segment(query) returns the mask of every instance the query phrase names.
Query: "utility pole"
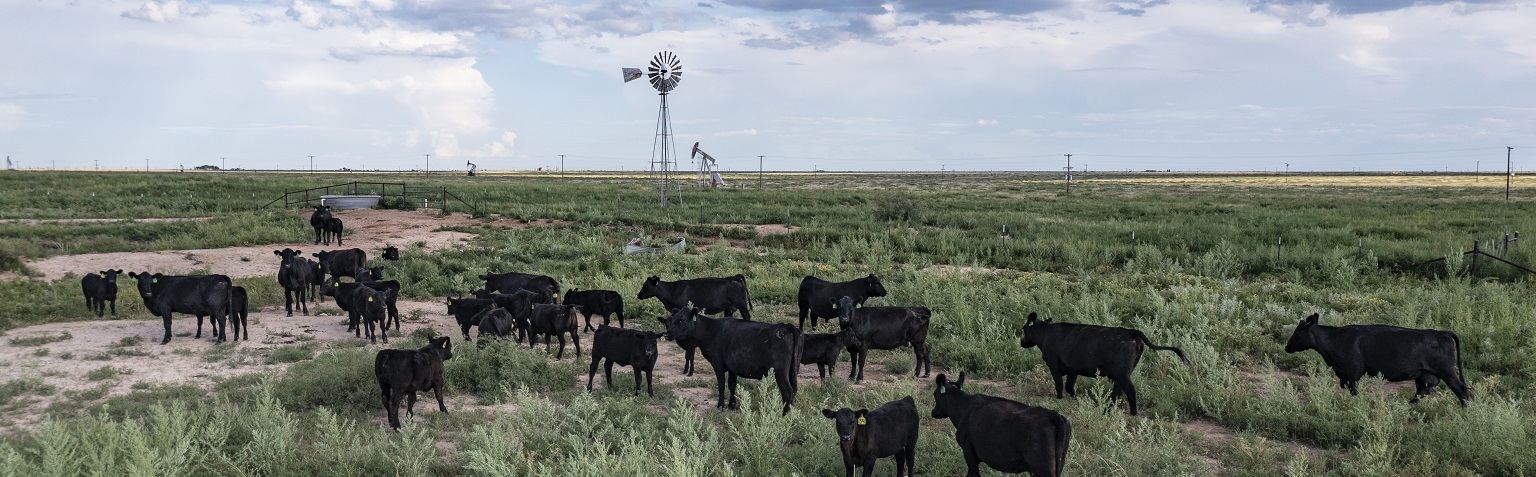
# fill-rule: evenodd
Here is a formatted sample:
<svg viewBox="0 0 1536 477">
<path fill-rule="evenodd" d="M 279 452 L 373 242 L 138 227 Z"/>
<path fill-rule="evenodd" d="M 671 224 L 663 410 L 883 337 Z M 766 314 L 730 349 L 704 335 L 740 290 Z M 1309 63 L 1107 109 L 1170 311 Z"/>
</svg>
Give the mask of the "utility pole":
<svg viewBox="0 0 1536 477">
<path fill-rule="evenodd" d="M 313 160 L 315 156 L 311 155 L 309 155 L 310 163 L 310 171 L 312 176 L 314 173 L 314 169 Z"/>
<path fill-rule="evenodd" d="M 51 165 L 50 169 L 52 170 L 56 170 L 56 159 L 52 159 L 51 161 Z"/>
<path fill-rule="evenodd" d="M 1474 173 L 1475 182 L 1480 182 L 1480 160 L 1476 161 Z"/>
<path fill-rule="evenodd" d="M 1285 163 L 1285 183 L 1289 184 L 1288 183 L 1289 171 L 1289 163 Z"/>
<path fill-rule="evenodd" d="M 221 172 L 225 170 L 225 158 L 223 157 L 221 157 L 221 163 L 220 170 Z"/>
<path fill-rule="evenodd" d="M 430 154 L 424 154 L 426 157 L 426 163 L 425 167 L 427 176 L 428 175 L 430 175 Z"/>
<path fill-rule="evenodd" d="M 99 170 L 99 159 L 97 160 L 95 160 L 95 169 L 98 170 Z"/>
<path fill-rule="evenodd" d="M 145 171 L 148 172 L 149 170 L 149 160 L 147 157 L 145 160 L 146 164 Z"/>
<path fill-rule="evenodd" d="M 1512 151 L 1513 147 L 1507 147 L 1507 156 L 1506 193 L 1506 201 L 1510 200 L 1510 191 L 1513 174 L 1512 165 Z"/>
<path fill-rule="evenodd" d="M 1072 168 L 1070 160 L 1073 154 L 1065 154 L 1067 162 L 1067 166 L 1065 167 L 1066 173 L 1066 194 L 1070 196 L 1070 189 L 1072 174 L 1071 175 Z"/>
<path fill-rule="evenodd" d="M 562 154 L 560 154 L 561 161 L 560 164 L 561 164 L 560 169 L 560 173 L 563 178 L 565 170 L 565 165 L 564 163 L 566 155 Z"/>
<path fill-rule="evenodd" d="M 764 156 L 759 154 L 759 185 L 761 189 L 763 182 L 763 162 Z"/>
</svg>

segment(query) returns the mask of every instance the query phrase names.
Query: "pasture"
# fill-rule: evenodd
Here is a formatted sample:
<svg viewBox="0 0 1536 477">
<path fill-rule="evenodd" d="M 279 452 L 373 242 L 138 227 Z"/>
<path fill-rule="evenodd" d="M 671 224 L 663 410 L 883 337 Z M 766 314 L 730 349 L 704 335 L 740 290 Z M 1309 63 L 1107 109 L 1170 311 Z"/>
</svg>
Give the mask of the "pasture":
<svg viewBox="0 0 1536 477">
<path fill-rule="evenodd" d="M 929 307 L 933 374 L 967 372 L 967 389 L 1058 410 L 1074 427 L 1066 475 L 1529 475 L 1536 465 L 1536 277 L 1483 258 L 1472 274 L 1471 242 L 1513 231 L 1536 233 L 1536 189 L 1518 177 L 1511 201 L 1505 202 L 1503 177 L 1459 175 L 1094 174 L 1064 192 L 1058 174 L 873 174 L 727 174 L 733 189 L 684 189 L 684 206 L 661 209 L 641 176 L 618 174 L 432 176 L 392 174 L 2 172 L 0 177 L 7 199 L 0 221 L 0 474 L 313 475 L 841 475 L 842 463 L 825 409 L 871 407 L 911 394 L 922 417 L 915 475 L 963 476 L 965 467 L 948 421 L 929 419 L 934 379 L 913 379 L 911 349 L 871 352 L 863 384 L 849 384 L 846 353 L 830 378 L 818 382 L 814 365 L 800 368 L 800 395 L 786 417 L 771 380 L 742 382 L 742 410 L 716 411 L 713 375 L 702 358 L 698 375 L 681 377 L 681 350 L 661 342 L 654 397 L 634 397 L 629 368 L 615 369 L 614 388 L 584 392 L 588 356 L 556 360 L 540 346 L 463 343 L 443 298 L 468 294 L 485 272 L 520 271 L 555 276 L 564 288 L 619 290 L 630 326 L 660 332 L 661 305 L 633 299 L 643 280 L 746 275 L 756 321 L 795 323 L 797 286 L 806 274 L 839 281 L 876 273 L 890 292 L 868 304 Z M 446 363 L 449 414 L 439 413 L 428 393 L 399 433 L 389 431 L 371 369 L 377 347 L 353 337 L 334 301 L 311 307 L 311 316 L 285 317 L 272 249 L 316 250 L 305 210 L 254 210 L 285 191 L 355 180 L 441 185 L 480 207 L 481 216 L 402 210 L 345 211 L 348 247 L 361 247 L 402 286 L 403 332 L 386 347 L 419 348 L 434 333 L 454 337 L 454 358 Z M 1413 385 L 1366 378 L 1351 397 L 1315 352 L 1287 354 L 1282 349 L 1298 321 L 1315 312 L 1328 325 L 1377 323 L 1458 333 L 1472 399 L 1464 409 L 1446 388 L 1412 405 Z M 251 342 L 217 344 L 189 336 L 197 319 L 177 314 L 170 345 L 155 345 L 161 328 L 123 277 L 115 317 L 98 319 L 82 305 L 80 276 L 106 269 L 227 274 L 252 295 Z M 1039 351 L 1018 346 L 1028 313 L 1061 321 L 1139 328 L 1157 344 L 1183 348 L 1192 367 L 1165 353 L 1147 353 L 1136 372 L 1140 416 L 1129 416 L 1123 401 L 1106 414 L 1110 385 L 1104 378 L 1079 380 L 1077 399 L 1057 400 Z M 688 240 L 686 253 L 625 256 L 620 247 L 636 236 L 653 246 Z M 1529 268 L 1536 264 L 1536 243 L 1515 243 L 1501 257 Z M 401 247 L 402 261 L 385 262 L 376 257 L 387 243 Z M 876 473 L 890 474 L 895 464 L 882 459 Z"/>
</svg>

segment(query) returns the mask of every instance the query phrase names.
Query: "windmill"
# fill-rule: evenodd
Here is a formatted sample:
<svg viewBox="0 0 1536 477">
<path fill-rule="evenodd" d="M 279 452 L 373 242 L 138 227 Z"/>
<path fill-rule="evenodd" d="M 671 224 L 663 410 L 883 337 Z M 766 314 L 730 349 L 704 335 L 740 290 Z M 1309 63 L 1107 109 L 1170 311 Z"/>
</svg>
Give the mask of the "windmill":
<svg viewBox="0 0 1536 477">
<path fill-rule="evenodd" d="M 679 84 L 682 74 L 679 60 L 672 52 L 662 51 L 652 58 L 644 75 L 659 93 L 660 103 L 651 163 L 651 174 L 659 193 L 659 205 L 664 208 L 668 205 L 668 193 L 677 194 L 678 205 L 682 204 L 681 192 L 672 177 L 672 173 L 676 168 L 676 158 L 672 135 L 672 131 L 668 101 L 668 94 Z M 622 68 L 624 80 L 628 82 L 641 77 L 641 70 L 634 68 Z"/>
<path fill-rule="evenodd" d="M 717 162 L 714 158 L 701 149 L 697 141 L 693 146 L 690 156 L 691 159 L 697 158 L 699 166 L 698 179 L 698 185 L 701 187 L 719 187 L 725 185 L 723 180 L 716 170 Z"/>
</svg>

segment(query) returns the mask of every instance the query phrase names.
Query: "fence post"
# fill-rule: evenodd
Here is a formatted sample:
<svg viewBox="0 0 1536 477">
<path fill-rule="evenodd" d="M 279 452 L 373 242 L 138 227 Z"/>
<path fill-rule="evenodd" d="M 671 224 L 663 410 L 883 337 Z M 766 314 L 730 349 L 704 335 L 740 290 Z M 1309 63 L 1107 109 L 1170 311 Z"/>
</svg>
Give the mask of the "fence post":
<svg viewBox="0 0 1536 477">
<path fill-rule="evenodd" d="M 440 187 L 440 217 L 446 216 L 448 212 L 447 210 L 446 191 L 446 187 Z"/>
<path fill-rule="evenodd" d="M 1479 255 L 1481 254 L 1480 247 L 1480 239 L 1474 241 L 1473 248 L 1471 253 L 1472 257 L 1471 271 L 1473 276 L 1477 275 L 1479 271 Z"/>
</svg>

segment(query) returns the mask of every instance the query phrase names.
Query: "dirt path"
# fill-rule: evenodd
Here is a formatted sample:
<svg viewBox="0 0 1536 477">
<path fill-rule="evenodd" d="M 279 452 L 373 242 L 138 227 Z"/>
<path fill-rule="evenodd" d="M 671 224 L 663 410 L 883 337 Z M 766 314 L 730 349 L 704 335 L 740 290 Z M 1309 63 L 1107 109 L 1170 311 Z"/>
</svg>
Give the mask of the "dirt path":
<svg viewBox="0 0 1536 477">
<path fill-rule="evenodd" d="M 508 219 L 480 220 L 461 213 L 440 218 L 433 212 L 365 209 L 334 211 L 346 224 L 343 246 L 317 246 L 307 242 L 213 249 L 178 250 L 147 252 L 120 252 L 58 256 L 25 262 L 27 266 L 50 281 L 59 279 L 71 272 L 82 276 L 108 267 L 132 271 L 148 271 L 172 274 L 184 274 L 202 270 L 238 278 L 276 276 L 278 263 L 271 252 L 284 248 L 293 248 L 309 253 L 333 249 L 360 248 L 376 258 L 388 244 L 403 248 L 417 243 L 428 253 L 469 241 L 473 234 L 438 230 L 442 227 L 480 225 L 522 229 L 555 223 L 534 224 Z M 295 226 L 307 228 L 308 212 L 295 212 Z"/>
</svg>

